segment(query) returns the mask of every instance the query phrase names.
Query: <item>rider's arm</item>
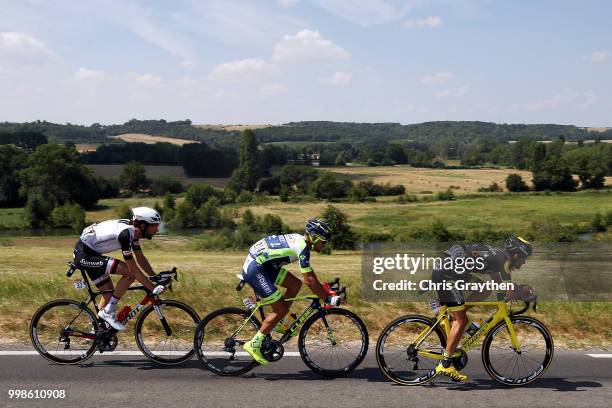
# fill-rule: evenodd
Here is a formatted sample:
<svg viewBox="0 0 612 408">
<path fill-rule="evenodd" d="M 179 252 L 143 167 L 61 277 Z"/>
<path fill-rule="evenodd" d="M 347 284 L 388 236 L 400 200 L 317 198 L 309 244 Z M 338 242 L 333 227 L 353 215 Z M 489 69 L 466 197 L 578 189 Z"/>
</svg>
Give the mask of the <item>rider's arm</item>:
<svg viewBox="0 0 612 408">
<path fill-rule="evenodd" d="M 491 277 L 495 283 L 507 282 L 512 282 L 512 278 L 510 274 L 510 262 L 506 260 L 503 264 L 502 269 L 500 269 L 496 272 L 491 273 Z M 510 299 L 514 299 L 515 295 L 513 290 L 506 290 L 505 292 L 506 298 Z"/>
<path fill-rule="evenodd" d="M 133 256 L 132 245 L 131 238 L 127 229 L 126 229 L 120 233 L 118 237 L 125 263 L 126 263 L 129 273 L 144 286 L 147 290 L 152 291 L 155 287 L 155 286 L 140 269 L 136 263 Z"/>
<path fill-rule="evenodd" d="M 322 300 L 326 301 L 329 295 L 323 288 L 314 271 L 312 271 L 303 274 L 304 281 L 309 288 L 315 295 L 319 296 Z"/>
<path fill-rule="evenodd" d="M 156 275 L 148 260 L 142 251 L 138 241 L 134 241 L 132 244 L 133 252 L 136 258 L 138 265 L 150 276 Z"/>
</svg>

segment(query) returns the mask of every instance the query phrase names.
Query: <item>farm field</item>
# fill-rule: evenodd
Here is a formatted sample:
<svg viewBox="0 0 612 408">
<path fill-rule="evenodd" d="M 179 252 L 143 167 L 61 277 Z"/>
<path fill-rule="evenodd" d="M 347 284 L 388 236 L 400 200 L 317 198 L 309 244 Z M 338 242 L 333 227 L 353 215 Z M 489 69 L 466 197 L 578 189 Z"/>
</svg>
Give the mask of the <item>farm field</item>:
<svg viewBox="0 0 612 408">
<path fill-rule="evenodd" d="M 177 145 L 181 145 L 199 142 L 192 140 L 174 138 L 159 136 L 155 136 L 144 134 L 129 133 L 116 136 L 109 136 L 114 139 L 118 139 L 122 140 L 126 142 L 140 142 L 148 144 L 152 144 L 156 143 L 161 142 L 169 143 Z"/>
<path fill-rule="evenodd" d="M 3 261 L 3 266 L 0 272 L 0 312 L 4 317 L 0 322 L 0 342 L 28 342 L 28 323 L 35 310 L 45 302 L 58 298 L 82 298 L 83 294 L 72 288 L 71 281 L 65 277 L 66 263 L 70 258 L 75 239 L 71 237 L 15 237 L 0 240 L 0 256 Z M 155 270 L 160 271 L 177 265 L 180 275 L 173 291 L 165 296 L 183 301 L 193 306 L 201 316 L 223 306 L 241 306 L 241 300 L 249 291 L 238 293 L 234 290 L 236 283 L 235 273 L 239 271 L 245 256 L 245 252 L 196 251 L 192 249 L 191 241 L 183 237 L 157 237 L 153 240 L 144 242 L 143 247 Z M 403 314 L 414 313 L 430 313 L 427 305 L 414 302 L 386 302 L 366 301 L 361 297 L 360 274 L 361 253 L 355 251 L 338 251 L 329 256 L 314 254 L 312 263 L 322 280 L 329 280 L 337 276 L 349 289 L 349 301 L 347 307 L 358 313 L 367 324 L 372 342 L 376 339 L 380 331 L 389 321 Z M 608 325 L 601 326 L 599 317 L 612 312 L 612 303 L 574 302 L 541 302 L 536 316 L 547 324 L 552 331 L 557 345 L 565 347 L 608 346 L 612 333 L 612 328 Z M 133 338 L 131 330 L 133 326 L 129 326 L 127 334 L 121 336 L 122 346 L 131 343 Z M 129 295 L 123 298 L 122 302 L 134 304 L 140 295 Z M 531 268 L 526 267 L 520 273 L 526 273 L 543 266 L 534 261 Z M 475 311 L 472 316 L 480 316 Z"/>
<path fill-rule="evenodd" d="M 217 187 L 223 187 L 229 178 L 208 178 L 188 177 L 185 173 L 182 166 L 169 166 L 145 165 L 145 170 L 148 178 L 152 178 L 164 176 L 180 180 L 184 185 L 192 184 L 207 183 Z M 113 165 L 93 165 L 85 165 L 89 168 L 93 170 L 96 175 L 103 176 L 107 178 L 119 178 L 122 170 L 126 166 L 121 164 Z"/>
<path fill-rule="evenodd" d="M 496 182 L 500 187 L 505 187 L 505 178 L 511 173 L 520 174 L 525 181 L 530 185 L 531 172 L 512 169 L 439 169 L 417 168 L 402 165 L 398 166 L 372 167 L 365 166 L 331 167 L 322 169 L 345 176 L 349 179 L 355 181 L 372 180 L 376 183 L 404 184 L 407 193 L 415 194 L 424 191 L 438 192 L 447 190 L 449 188 L 455 188 L 457 193 L 468 192 L 476 192 L 480 188 L 489 186 L 492 182 Z"/>
</svg>

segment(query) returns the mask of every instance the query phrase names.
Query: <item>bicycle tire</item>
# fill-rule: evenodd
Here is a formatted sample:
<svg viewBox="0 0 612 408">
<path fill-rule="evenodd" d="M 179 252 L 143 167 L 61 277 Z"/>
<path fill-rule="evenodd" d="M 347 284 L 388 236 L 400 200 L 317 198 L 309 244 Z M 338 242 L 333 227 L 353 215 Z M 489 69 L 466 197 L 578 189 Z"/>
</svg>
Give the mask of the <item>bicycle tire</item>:
<svg viewBox="0 0 612 408">
<path fill-rule="evenodd" d="M 500 373 L 500 366 L 496 363 L 492 363 L 491 346 L 495 337 L 501 333 L 504 334 L 508 332 L 507 327 L 505 331 L 501 330 L 507 326 L 505 321 L 500 322 L 488 333 L 483 342 L 481 355 L 484 367 L 489 375 L 496 381 L 505 385 L 512 386 L 522 386 L 533 382 L 545 373 L 550 365 L 554 354 L 554 344 L 552 336 L 549 330 L 543 323 L 536 319 L 528 316 L 517 315 L 510 318 L 515 331 L 519 337 L 524 337 L 521 341 L 521 354 L 513 350 L 514 355 L 510 354 L 509 361 L 513 356 L 516 360 L 514 368 L 518 371 L 522 365 L 518 363 L 518 359 L 524 357 L 524 353 L 529 349 L 533 349 L 533 334 L 529 338 L 522 332 L 526 329 L 520 329 L 520 324 L 524 324 L 529 327 L 533 327 L 541 334 L 544 341 L 544 348 L 542 360 L 534 371 L 518 378 L 511 377 Z M 540 358 L 527 357 L 522 360 L 523 367 L 527 367 L 528 359 L 538 362 Z M 508 338 L 506 343 L 511 339 Z M 541 350 L 538 354 L 542 354 Z"/>
<path fill-rule="evenodd" d="M 426 383 L 430 381 L 438 375 L 433 370 L 438 362 L 438 359 L 432 366 L 421 369 L 422 375 L 419 371 L 418 364 L 422 363 L 423 357 L 412 357 L 417 359 L 416 361 L 409 358 L 409 353 L 412 339 L 405 337 L 418 334 L 426 327 L 432 327 L 435 322 L 428 317 L 421 315 L 407 315 L 396 319 L 387 325 L 380 334 L 376 346 L 376 359 L 380 370 L 386 378 L 396 383 L 404 385 L 418 385 Z M 418 323 L 422 328 L 417 327 L 405 330 L 408 333 L 397 333 L 398 338 L 396 341 L 401 342 L 399 347 L 394 347 L 399 350 L 393 353 L 389 352 L 386 358 L 385 351 L 392 346 L 393 340 L 387 347 L 386 343 L 392 334 L 402 326 L 411 323 Z M 442 351 L 446 345 L 446 337 L 443 330 L 440 326 L 436 326 L 433 331 L 437 337 L 434 342 L 439 344 L 434 345 Z M 399 364 L 405 360 L 407 367 L 412 365 L 412 369 L 407 368 L 405 374 L 394 366 L 395 361 L 399 359 Z"/>
<path fill-rule="evenodd" d="M 191 307 L 184 303 L 173 300 L 159 300 L 159 306 L 166 321 L 172 331 L 172 338 L 168 338 L 164 330 L 163 323 L 160 318 L 161 327 L 155 327 L 161 334 L 160 338 L 165 339 L 154 346 L 153 350 L 147 345 L 148 341 L 144 340 L 143 329 L 145 325 L 145 320 L 150 315 L 158 318 L 157 314 L 151 314 L 155 309 L 154 305 L 150 305 L 145 308 L 137 319 L 135 327 L 135 337 L 136 343 L 141 352 L 150 360 L 163 365 L 174 365 L 182 363 L 192 358 L 195 352 L 192 341 L 195 329 L 200 320 L 198 314 Z M 169 319 L 168 318 L 173 308 L 185 312 L 182 318 L 185 322 L 176 323 L 176 315 Z M 182 351 L 177 349 L 175 354 L 172 354 L 176 351 L 172 349 L 173 345 L 177 347 L 184 347 L 191 346 L 191 348 Z M 158 346 L 163 343 L 165 343 L 163 347 Z M 193 327 L 189 324 L 193 321 Z"/>
<path fill-rule="evenodd" d="M 241 323 L 247 320 L 252 313 L 239 308 L 229 307 L 214 311 L 203 318 L 196 329 L 193 340 L 196 354 L 203 366 L 215 374 L 223 376 L 237 376 L 247 373 L 259 364 L 245 352 L 238 351 L 236 344 L 232 345 L 234 352 L 228 352 L 226 339 L 237 340 L 230 336 L 237 330 Z M 258 319 L 252 316 L 242 330 L 250 326 L 251 332 L 244 331 L 237 343 L 251 340 L 252 336 L 258 331 L 261 325 Z M 227 326 L 231 325 L 229 329 L 222 327 L 221 317 L 227 321 Z M 226 361 L 230 366 L 225 366 Z M 232 366 L 240 364 L 236 367 Z"/>
<path fill-rule="evenodd" d="M 97 319 L 93 312 L 82 302 L 68 299 L 59 299 L 47 303 L 40 307 L 35 313 L 31 320 L 30 327 L 30 338 L 35 349 L 41 356 L 52 362 L 60 364 L 78 364 L 90 358 L 96 351 L 97 344 L 95 339 L 87 339 L 80 337 L 85 343 L 83 351 L 75 354 L 73 350 L 68 351 L 73 341 L 65 342 L 60 341 L 60 332 L 71 324 L 79 331 L 84 332 L 86 331 L 94 333 L 98 330 L 98 324 Z M 52 330 L 48 336 L 57 337 L 57 346 L 54 351 L 44 346 L 46 339 L 40 339 L 42 328 L 38 325 L 44 325 L 45 319 L 53 320 L 50 312 L 54 309 L 57 314 L 67 315 L 66 317 L 60 316 L 62 323 L 58 323 L 57 331 Z M 74 324 L 81 314 L 84 314 L 88 320 L 81 323 L 79 328 Z M 64 306 L 68 306 L 65 312 L 59 309 Z M 91 324 L 91 327 L 85 325 L 86 323 Z M 60 350 L 60 346 L 65 348 Z M 75 339 L 78 337 L 71 337 Z"/>
<path fill-rule="evenodd" d="M 302 359 L 307 366 L 313 371 L 321 375 L 328 377 L 336 377 L 343 376 L 353 371 L 363 360 L 366 356 L 369 344 L 369 337 L 367 329 L 362 320 L 355 314 L 348 310 L 339 308 L 321 309 L 308 319 L 304 324 L 300 332 L 298 343 L 298 348 Z M 348 363 L 340 368 L 332 369 L 323 367 L 320 362 L 315 361 L 314 352 L 309 352 L 310 347 L 307 343 L 307 337 L 311 330 L 316 329 L 321 332 L 326 331 L 328 341 L 330 334 L 326 327 L 331 327 L 337 334 L 341 334 L 341 331 L 352 330 L 351 326 L 358 328 L 360 339 L 360 344 L 351 344 L 358 341 L 351 339 L 337 343 L 337 336 L 334 336 L 333 340 L 336 344 L 331 345 L 331 350 L 329 353 L 331 362 L 333 362 L 334 356 L 339 360 L 342 355 L 349 355 Z M 344 322 L 336 320 L 333 316 L 343 316 L 349 318 Z M 312 326 L 320 320 L 323 320 L 323 326 L 316 328 Z M 357 353 L 353 358 L 351 350 L 357 350 Z M 341 350 L 339 344 L 343 344 L 344 348 Z"/>
</svg>

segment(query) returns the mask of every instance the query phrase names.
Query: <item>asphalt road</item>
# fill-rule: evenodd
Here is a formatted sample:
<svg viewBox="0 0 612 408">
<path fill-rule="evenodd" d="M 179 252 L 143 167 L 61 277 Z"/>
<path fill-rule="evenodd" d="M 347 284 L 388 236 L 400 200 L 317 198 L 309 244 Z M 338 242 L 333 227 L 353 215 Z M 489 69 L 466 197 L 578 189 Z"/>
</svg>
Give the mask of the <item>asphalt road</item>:
<svg viewBox="0 0 612 408">
<path fill-rule="evenodd" d="M 471 377 L 468 384 L 456 384 L 444 379 L 436 379 L 433 384 L 414 387 L 398 386 L 387 381 L 379 372 L 373 354 L 369 353 L 364 363 L 348 377 L 329 380 L 312 373 L 298 357 L 287 357 L 266 367 L 260 367 L 245 376 L 236 378 L 219 377 L 203 369 L 196 358 L 180 366 L 169 368 L 158 366 L 139 356 L 120 356 L 96 355 L 85 364 L 74 366 L 53 365 L 37 355 L 0 355 L 0 407 L 133 407 L 148 406 L 177 408 L 186 407 L 393 407 L 427 407 L 431 406 L 466 407 L 612 407 L 612 358 L 591 358 L 587 353 L 607 353 L 603 351 L 567 351 L 557 350 L 552 364 L 545 376 L 534 383 L 520 388 L 510 388 L 500 385 L 488 377 L 477 354 L 470 354 L 470 363 L 464 371 Z M 65 390 L 65 399 L 9 399 L 9 389 L 39 390 Z"/>
</svg>

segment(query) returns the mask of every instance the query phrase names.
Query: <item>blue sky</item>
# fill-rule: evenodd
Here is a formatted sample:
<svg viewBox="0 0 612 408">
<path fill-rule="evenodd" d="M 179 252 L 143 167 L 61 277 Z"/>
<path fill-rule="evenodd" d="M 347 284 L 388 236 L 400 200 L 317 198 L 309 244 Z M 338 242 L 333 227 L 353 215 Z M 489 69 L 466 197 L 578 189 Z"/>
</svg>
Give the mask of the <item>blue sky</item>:
<svg viewBox="0 0 612 408">
<path fill-rule="evenodd" d="M 94 1 L 0 0 L 0 121 L 47 120 L 62 123 L 119 123 L 132 119 L 192 119 L 195 123 L 260 124 L 307 120 L 416 123 L 435 120 L 478 120 L 502 123 L 553 123 L 612 127 L 612 1 L 443 0 L 295 0 L 237 1 L 230 0 L 136 1 L 104 0 Z"/>
</svg>

